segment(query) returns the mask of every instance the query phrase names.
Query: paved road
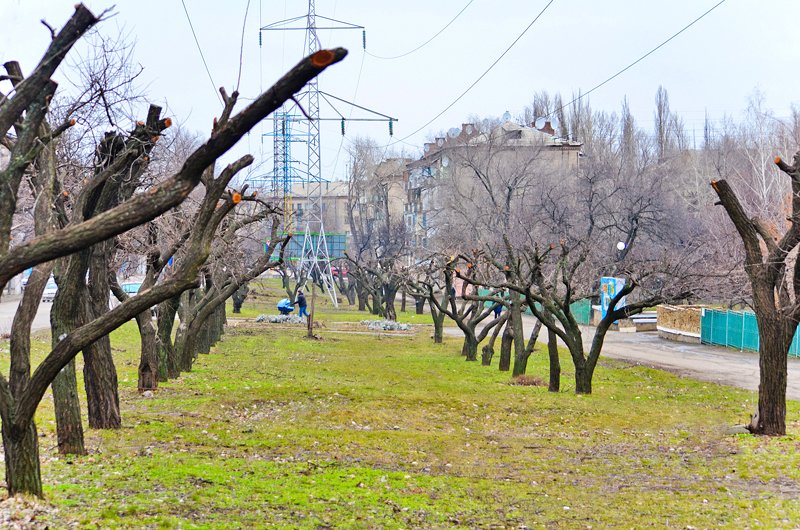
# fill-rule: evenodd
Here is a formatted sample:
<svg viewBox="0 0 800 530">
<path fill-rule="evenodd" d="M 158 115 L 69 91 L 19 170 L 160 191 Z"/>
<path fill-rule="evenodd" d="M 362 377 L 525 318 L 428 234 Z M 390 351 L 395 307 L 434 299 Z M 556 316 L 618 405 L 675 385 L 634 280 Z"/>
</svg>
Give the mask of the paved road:
<svg viewBox="0 0 800 530">
<path fill-rule="evenodd" d="M 5 334 L 9 333 L 12 325 L 13 319 L 20 301 L 20 297 L 13 295 L 9 296 L 4 294 L 0 302 L 0 334 Z M 49 318 L 49 314 L 52 303 L 41 303 L 38 310 L 32 326 L 33 330 L 47 329 L 50 325 Z"/>
<path fill-rule="evenodd" d="M 620 359 L 666 370 L 696 379 L 729 385 L 757 391 L 759 378 L 758 356 L 753 352 L 740 352 L 735 350 L 707 345 L 680 343 L 659 338 L 656 332 L 631 333 L 610 331 L 606 335 L 602 355 L 609 358 Z M 800 359 L 790 358 L 787 392 L 788 399 L 800 400 Z M 588 350 L 594 331 L 593 327 L 582 327 L 585 348 Z M 532 317 L 524 317 L 525 332 L 529 332 L 535 321 Z M 463 336 L 458 328 L 448 327 L 445 333 L 455 336 Z M 541 333 L 540 338 L 546 340 L 546 333 Z"/>
</svg>

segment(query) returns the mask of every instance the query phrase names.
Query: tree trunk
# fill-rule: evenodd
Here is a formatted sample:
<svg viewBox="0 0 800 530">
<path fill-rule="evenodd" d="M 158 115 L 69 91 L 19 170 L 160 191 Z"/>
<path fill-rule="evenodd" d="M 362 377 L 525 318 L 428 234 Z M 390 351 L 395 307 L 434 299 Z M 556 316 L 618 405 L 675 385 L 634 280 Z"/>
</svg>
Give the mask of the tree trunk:
<svg viewBox="0 0 800 530">
<path fill-rule="evenodd" d="M 212 315 L 212 324 L 210 332 L 210 347 L 214 346 L 221 340 L 224 333 L 226 318 L 226 308 L 225 303 L 222 303 L 217 306 Z"/>
<path fill-rule="evenodd" d="M 356 298 L 355 289 L 353 284 L 348 278 L 346 288 L 342 289 L 342 291 L 345 295 L 347 299 L 349 306 L 353 306 L 356 302 Z"/>
<path fill-rule="evenodd" d="M 79 398 L 77 388 L 75 362 L 73 358 L 64 367 L 54 379 L 51 385 L 53 396 L 57 430 L 58 447 L 60 454 L 85 454 L 84 439 Z M 85 317 L 86 309 L 80 296 L 73 292 L 59 290 L 54 299 L 50 314 L 51 322 L 52 346 L 55 347 L 61 341 L 60 337 L 77 328 Z"/>
<path fill-rule="evenodd" d="M 9 427 L 4 420 L 2 427 L 2 434 L 4 446 L 5 476 L 9 495 L 24 494 L 31 494 L 39 497 L 43 496 L 38 447 L 38 437 L 35 423 L 31 421 L 26 429 L 17 437 L 8 432 Z"/>
<path fill-rule="evenodd" d="M 386 285 L 384 285 L 384 297 L 383 295 L 385 309 L 384 313 L 386 320 L 396 321 L 397 319 L 396 311 L 395 306 L 395 300 L 397 292 L 397 288 Z"/>
<path fill-rule="evenodd" d="M 499 322 L 495 327 L 493 331 L 489 341 L 482 349 L 482 366 L 490 366 L 494 353 L 494 345 L 496 340 L 500 333 L 503 328 L 504 322 Z"/>
<path fill-rule="evenodd" d="M 366 307 L 368 294 L 365 289 L 361 285 L 359 281 L 356 289 L 356 293 L 358 304 L 358 311 L 366 311 Z"/>
<path fill-rule="evenodd" d="M 443 332 L 445 315 L 443 312 L 435 311 L 433 308 L 431 312 L 434 327 L 434 331 L 433 338 L 435 344 L 443 344 Z"/>
<path fill-rule="evenodd" d="M 465 361 L 477 361 L 478 351 L 478 343 L 477 339 L 474 334 L 465 333 L 464 341 L 462 348 L 462 355 L 466 357 Z"/>
<path fill-rule="evenodd" d="M 383 302 L 382 297 L 378 292 L 373 292 L 372 297 L 373 302 L 371 310 L 372 314 L 377 315 L 383 316 Z"/>
<path fill-rule="evenodd" d="M 513 328 L 514 361 L 512 375 L 514 377 L 522 375 L 526 373 L 528 359 L 531 352 L 526 349 L 525 338 L 522 321 L 521 295 L 515 291 L 509 294 L 512 303 L 509 312 L 509 323 Z"/>
<path fill-rule="evenodd" d="M 156 390 L 158 386 L 160 367 L 158 346 L 157 348 L 156 331 L 152 322 L 151 312 L 148 310 L 136 316 L 137 323 L 139 328 L 141 349 L 140 362 L 138 369 L 138 389 L 139 393 L 150 390 Z"/>
<path fill-rule="evenodd" d="M 593 371 L 583 363 L 580 367 L 576 366 L 575 378 L 576 386 L 576 394 L 592 394 L 592 387 Z"/>
<path fill-rule="evenodd" d="M 74 358 L 57 374 L 52 383 L 52 387 L 57 430 L 58 448 L 60 454 L 85 454 L 84 437 L 81 419 L 80 405 L 77 390 L 76 372 Z"/>
<path fill-rule="evenodd" d="M 109 337 L 106 335 L 83 350 L 84 364 L 84 384 L 87 398 L 88 418 L 90 428 L 111 429 L 117 429 L 121 427 L 118 392 L 117 393 L 118 383 L 116 371 L 111 354 Z"/>
<path fill-rule="evenodd" d="M 415 314 L 420 315 L 424 314 L 424 310 L 425 298 L 416 296 L 414 297 L 415 303 Z"/>
<path fill-rule="evenodd" d="M 549 383 L 548 390 L 551 392 L 560 392 L 560 375 L 561 371 L 559 355 L 557 343 L 557 334 L 552 330 L 548 328 L 548 343 L 549 365 Z"/>
<path fill-rule="evenodd" d="M 316 290 L 316 284 L 312 282 L 311 302 L 307 320 L 307 338 L 314 338 L 313 329 L 315 312 Z"/>
<path fill-rule="evenodd" d="M 758 407 L 757 412 L 753 417 L 749 428 L 754 434 L 771 435 L 785 435 L 787 368 L 788 351 L 794 334 L 794 327 L 790 321 L 778 315 L 771 318 L 759 317 L 756 312 L 760 340 L 759 353 L 759 363 L 760 373 Z"/>
<path fill-rule="evenodd" d="M 87 398 L 88 421 L 91 428 L 116 429 L 121 428 L 121 418 L 119 405 L 117 372 L 113 362 L 109 335 L 105 335 L 83 350 L 84 364 L 84 385 Z M 88 293 L 89 297 L 88 310 L 88 320 L 93 320 L 105 314 L 109 309 L 110 284 L 108 274 L 109 255 L 111 241 L 96 244 L 91 250 Z"/>
<path fill-rule="evenodd" d="M 199 354 L 208 354 L 210 350 L 212 332 L 213 318 L 211 315 L 205 322 L 204 325 L 200 326 L 197 333 L 192 335 L 193 340 L 192 341 L 193 346 L 191 350 L 192 359 L 196 359 Z"/>
<path fill-rule="evenodd" d="M 500 354 L 498 367 L 500 371 L 509 371 L 511 367 L 511 351 L 514 338 L 514 334 L 513 327 L 509 325 L 506 325 L 502 334 Z"/>
<path fill-rule="evenodd" d="M 182 319 L 177 330 L 174 346 L 178 363 L 179 372 L 190 372 L 192 367 L 192 360 L 191 345 L 186 343 L 190 341 L 190 339 L 187 335 L 187 326 Z"/>
<path fill-rule="evenodd" d="M 180 373 L 178 360 L 172 339 L 172 331 L 174 327 L 175 318 L 180 300 L 180 297 L 175 297 L 160 304 L 158 308 L 157 331 L 157 342 L 159 365 L 159 381 L 165 381 L 178 377 Z"/>
</svg>

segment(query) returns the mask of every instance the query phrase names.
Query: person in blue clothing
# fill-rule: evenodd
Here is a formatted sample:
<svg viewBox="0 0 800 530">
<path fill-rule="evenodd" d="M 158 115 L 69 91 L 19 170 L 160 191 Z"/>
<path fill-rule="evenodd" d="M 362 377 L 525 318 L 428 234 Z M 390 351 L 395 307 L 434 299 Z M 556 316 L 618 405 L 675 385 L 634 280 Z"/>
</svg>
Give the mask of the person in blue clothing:
<svg viewBox="0 0 800 530">
<path fill-rule="evenodd" d="M 304 316 L 308 317 L 307 308 L 307 303 L 306 298 L 302 290 L 299 290 L 295 301 L 292 305 L 298 305 L 299 311 L 298 316 L 302 317 Z"/>
<path fill-rule="evenodd" d="M 503 304 L 499 303 L 495 303 L 494 307 L 493 305 L 494 317 L 495 319 L 499 317 L 501 313 L 503 308 Z"/>
<path fill-rule="evenodd" d="M 493 307 L 494 317 L 495 319 L 499 317 L 503 309 L 503 304 L 499 303 L 495 303 Z M 505 298 L 505 290 L 501 290 L 499 294 L 501 297 Z"/>
</svg>

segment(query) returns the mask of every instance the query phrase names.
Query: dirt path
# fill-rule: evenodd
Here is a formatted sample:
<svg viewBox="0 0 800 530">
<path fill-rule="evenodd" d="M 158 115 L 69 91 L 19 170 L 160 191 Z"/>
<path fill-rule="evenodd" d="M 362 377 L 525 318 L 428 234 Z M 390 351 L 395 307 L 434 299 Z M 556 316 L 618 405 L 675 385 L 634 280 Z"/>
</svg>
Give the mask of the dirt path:
<svg viewBox="0 0 800 530">
<path fill-rule="evenodd" d="M 603 348 L 603 357 L 624 360 L 673 372 L 683 376 L 757 391 L 759 377 L 758 356 L 753 352 L 741 352 L 731 349 L 699 344 L 689 344 L 670 341 L 659 338 L 656 332 L 629 333 L 608 331 Z M 790 357 L 787 390 L 787 398 L 800 401 L 800 359 Z M 587 326 L 582 328 L 584 340 L 584 345 L 587 350 L 595 329 Z M 449 336 L 462 337 L 461 331 L 454 327 L 449 327 L 444 330 Z M 524 326 L 527 334 L 535 322 L 532 317 L 524 317 Z M 539 338 L 546 338 L 546 334 L 542 333 Z"/>
</svg>

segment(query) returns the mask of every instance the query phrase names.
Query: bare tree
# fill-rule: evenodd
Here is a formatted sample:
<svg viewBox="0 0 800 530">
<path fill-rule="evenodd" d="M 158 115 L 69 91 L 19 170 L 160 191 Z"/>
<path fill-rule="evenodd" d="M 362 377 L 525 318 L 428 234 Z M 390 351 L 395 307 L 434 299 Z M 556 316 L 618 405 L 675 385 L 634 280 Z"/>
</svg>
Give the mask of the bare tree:
<svg viewBox="0 0 800 530">
<path fill-rule="evenodd" d="M 45 233 L 10 249 L 11 220 L 15 212 L 20 180 L 44 147 L 75 122 L 68 121 L 50 131 L 42 130 L 49 102 L 56 87 L 50 77 L 75 41 L 99 20 L 87 9 L 78 4 L 74 15 L 55 36 L 39 65 L 24 81 L 16 78 L 13 96 L 0 95 L 0 141 L 12 154 L 9 165 L 0 171 L 0 232 L 0 288 L 4 287 L 11 278 L 27 268 L 75 253 L 153 219 L 181 202 L 198 183 L 205 169 L 226 152 L 256 124 L 288 99 L 328 66 L 341 60 L 346 54 L 345 50 L 323 50 L 302 61 L 271 88 L 234 116 L 232 112 L 235 97 L 231 97 L 211 138 L 190 155 L 180 170 L 170 179 L 116 206 L 85 219 Z M 10 377 L 0 377 L 0 412 L 5 453 L 7 483 L 10 493 L 24 492 L 41 495 L 41 478 L 38 465 L 36 432 L 33 422 L 34 414 L 45 391 L 60 371 L 84 348 L 142 311 L 195 285 L 200 265 L 209 254 L 211 241 L 208 231 L 201 229 L 216 215 L 224 216 L 235 204 L 227 199 L 193 234 L 189 245 L 192 258 L 178 266 L 172 279 L 135 296 L 106 313 L 59 337 L 59 341 L 31 375 L 29 353 L 22 347 L 12 352 Z M 103 183 L 103 173 L 109 176 L 118 168 L 141 156 L 138 146 L 121 154 L 116 161 L 97 175 L 89 185 Z M 231 178 L 252 161 L 252 157 L 244 157 L 222 171 Z M 13 126 L 17 130 L 16 138 L 8 134 Z"/>
<path fill-rule="evenodd" d="M 800 239 L 800 151 L 794 157 L 792 165 L 787 164 L 778 156 L 774 161 L 776 166 L 789 177 L 791 184 L 791 210 L 783 234 L 759 216 L 749 216 L 734 190 L 726 180 L 713 181 L 712 186 L 725 210 L 739 233 L 745 249 L 745 270 L 750 280 L 753 296 L 753 305 L 759 329 L 759 361 L 760 375 L 758 409 L 749 426 L 752 433 L 771 435 L 785 435 L 787 364 L 788 351 L 800 320 L 800 304 L 797 299 L 800 294 L 800 263 L 795 255 Z"/>
<path fill-rule="evenodd" d="M 361 292 L 361 301 L 365 291 L 373 295 L 372 311 L 390 320 L 396 320 L 395 298 L 404 281 L 409 258 L 408 235 L 403 214 L 403 207 L 405 200 L 405 167 L 407 160 L 403 158 L 393 158 L 378 160 L 379 154 L 374 145 L 368 141 L 358 141 L 351 151 L 351 173 L 348 185 L 348 219 L 351 230 L 351 240 L 350 249 L 347 254 L 349 277 L 356 280 L 356 290 Z"/>
</svg>

